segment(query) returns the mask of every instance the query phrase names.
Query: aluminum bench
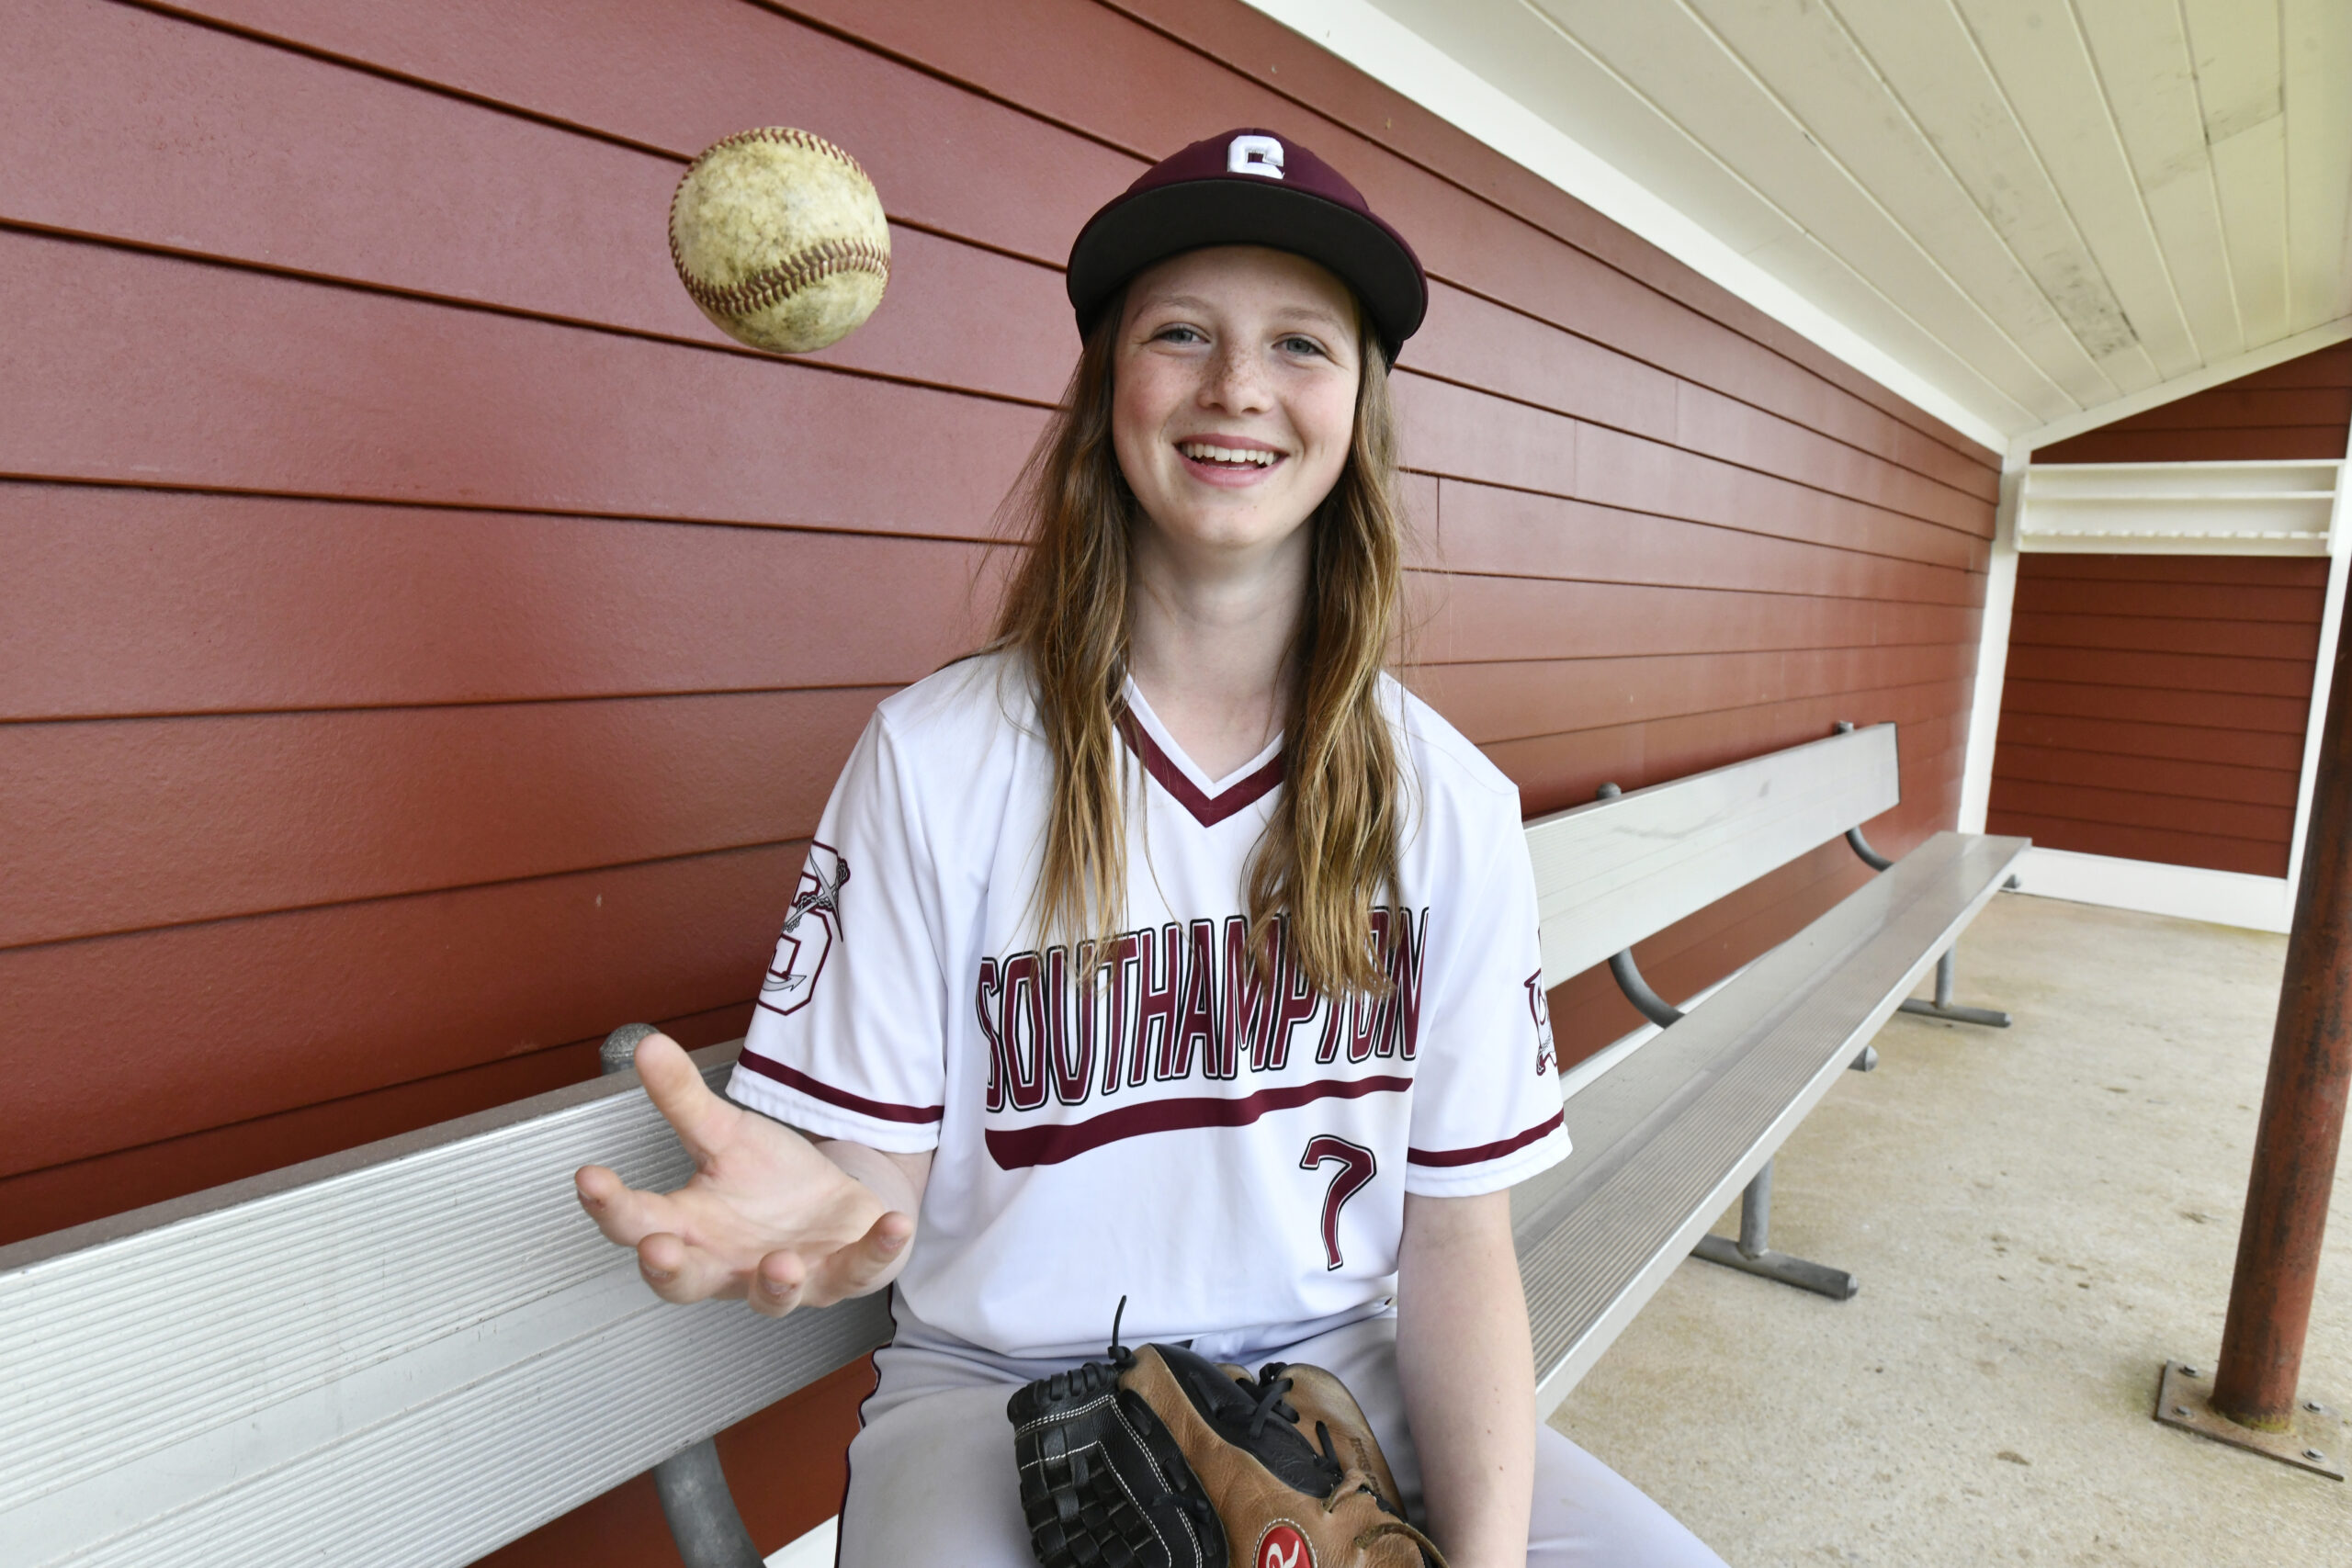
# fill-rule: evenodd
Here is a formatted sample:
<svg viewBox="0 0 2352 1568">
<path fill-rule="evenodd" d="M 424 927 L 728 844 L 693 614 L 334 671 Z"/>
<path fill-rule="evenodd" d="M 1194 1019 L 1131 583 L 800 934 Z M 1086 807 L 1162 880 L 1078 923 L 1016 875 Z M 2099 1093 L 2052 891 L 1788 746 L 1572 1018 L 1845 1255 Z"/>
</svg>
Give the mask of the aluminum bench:
<svg viewBox="0 0 2352 1568">
<path fill-rule="evenodd" d="M 16 1568 L 309 1562 L 442 1568 L 468 1562 L 650 1467 L 689 1568 L 745 1568 L 758 1562 L 719 1476 L 709 1435 L 867 1353 L 889 1333 L 881 1296 L 770 1321 L 729 1303 L 664 1306 L 576 1209 L 569 1173 L 594 1161 L 647 1188 L 683 1182 L 687 1160 L 626 1073 L 0 1250 L 0 1561 Z M 1909 990 L 1951 943 L 2027 843 L 1940 833 L 1681 1017 L 1649 997 L 1666 1027 L 1568 1100 L 1575 1155 L 1513 1194 L 1514 1223 L 1535 1337 L 1542 1408 L 1553 1408 L 1743 1186 L 1754 1189 L 1780 1144 Z M 1895 804 L 1894 730 L 1878 726 L 1532 822 L 1547 985 L 1608 958 L 1637 986 L 1631 944 Z M 721 1080 L 737 1046 L 696 1053 L 707 1078 Z"/>
<path fill-rule="evenodd" d="M 1962 930 L 2008 878 L 2030 840 L 1939 832 L 1894 863 L 1871 850 L 1860 826 L 1899 801 L 1894 726 L 1882 724 L 1625 795 L 1604 787 L 1601 800 L 1528 824 L 1541 904 L 1545 986 L 1608 960 L 1622 988 L 1657 1029 L 1627 1039 L 1623 1056 L 1568 1096 L 1565 1114 L 1575 1149 L 1566 1161 L 1513 1190 L 1513 1222 L 1537 1359 L 1539 1409 L 1554 1410 L 1684 1257 L 1693 1254 L 1842 1300 L 1858 1288 L 1850 1274 L 1772 1252 L 1769 1245 L 1770 1165 L 1780 1145 L 1847 1069 L 1876 1066 L 1870 1040 L 1897 1007 L 1958 1021 L 2006 1026 L 2007 1014 L 1951 1005 L 1952 948 Z M 1683 1013 L 1655 996 L 1634 965 L 1632 944 L 1841 835 L 1880 874 Z M 1736 1195 L 1744 1200 L 1739 1242 L 1705 1234 Z M 1937 1002 L 1905 1000 L 1931 965 L 1937 973 Z"/>
</svg>

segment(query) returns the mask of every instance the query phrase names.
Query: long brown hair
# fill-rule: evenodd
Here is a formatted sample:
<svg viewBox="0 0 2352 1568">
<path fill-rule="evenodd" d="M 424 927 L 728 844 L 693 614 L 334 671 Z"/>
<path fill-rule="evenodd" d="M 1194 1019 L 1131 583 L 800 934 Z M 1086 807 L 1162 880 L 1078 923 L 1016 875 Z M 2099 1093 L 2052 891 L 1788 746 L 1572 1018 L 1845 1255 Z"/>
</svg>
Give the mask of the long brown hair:
<svg viewBox="0 0 2352 1568">
<path fill-rule="evenodd" d="M 1370 945 L 1368 915 L 1376 899 L 1396 888 L 1404 809 L 1402 772 L 1380 696 L 1380 677 L 1398 626 L 1405 520 L 1396 491 L 1396 437 L 1385 355 L 1370 330 L 1363 332 L 1351 446 L 1334 487 L 1306 525 L 1311 531 L 1308 588 L 1289 656 L 1283 751 L 1284 787 L 1245 874 L 1252 950 L 1263 964 L 1280 916 L 1293 961 L 1325 995 L 1381 993 L 1387 984 Z M 1007 503 L 1006 525 L 1028 547 L 1012 580 L 990 648 L 1024 654 L 1056 774 L 1037 896 L 1041 928 L 1076 937 L 1108 938 L 1127 905 L 1126 841 L 1119 722 L 1129 652 L 1130 536 L 1142 512 L 1119 467 L 1112 435 L 1114 372 L 1125 310 L 1124 296 L 1110 300 L 1087 337 L 1064 397 Z"/>
</svg>

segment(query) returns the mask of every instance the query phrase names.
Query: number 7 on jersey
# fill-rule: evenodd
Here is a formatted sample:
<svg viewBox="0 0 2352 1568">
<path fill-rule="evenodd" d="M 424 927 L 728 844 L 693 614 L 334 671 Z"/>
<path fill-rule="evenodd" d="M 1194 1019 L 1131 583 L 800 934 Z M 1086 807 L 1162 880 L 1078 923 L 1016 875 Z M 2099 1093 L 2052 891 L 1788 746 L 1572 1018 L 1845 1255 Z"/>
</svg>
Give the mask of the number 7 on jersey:
<svg viewBox="0 0 2352 1568">
<path fill-rule="evenodd" d="M 1326 1162 L 1339 1163 L 1322 1205 L 1321 1234 L 1327 1255 L 1327 1270 L 1338 1270 L 1343 1262 L 1339 1238 L 1339 1223 L 1341 1208 L 1376 1174 L 1376 1161 L 1371 1149 L 1332 1134 L 1320 1134 L 1309 1139 L 1299 1164 L 1303 1170 L 1313 1170 Z"/>
</svg>

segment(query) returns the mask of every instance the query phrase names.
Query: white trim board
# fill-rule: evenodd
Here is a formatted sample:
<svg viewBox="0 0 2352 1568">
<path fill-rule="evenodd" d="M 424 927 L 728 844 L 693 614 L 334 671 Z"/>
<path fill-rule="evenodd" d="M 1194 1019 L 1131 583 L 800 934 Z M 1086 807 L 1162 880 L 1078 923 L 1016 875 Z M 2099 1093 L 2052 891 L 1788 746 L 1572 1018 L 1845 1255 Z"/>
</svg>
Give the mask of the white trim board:
<svg viewBox="0 0 2352 1568">
<path fill-rule="evenodd" d="M 2324 592 L 2320 643 L 2317 652 L 2291 840 L 2289 879 L 2290 889 L 2299 887 L 2309 829 L 2326 716 L 2340 644 L 2346 583 L 2347 560 L 2351 560 L 2352 505 L 2344 492 L 2352 482 L 2352 431 L 2347 432 L 2346 456 L 2339 473 L 2329 526 L 2330 570 Z"/>
<path fill-rule="evenodd" d="M 2011 436 L 1541 116 L 1367 0 L 1247 0 L 1248 4 L 1551 183 L 1975 442 L 1997 453 L 2008 449 Z"/>
<path fill-rule="evenodd" d="M 2026 552 L 2321 556 L 2328 554 L 2343 461 L 2329 459 L 2195 460 L 2086 464 L 2029 464 L 2018 510 L 2016 547 Z"/>
<path fill-rule="evenodd" d="M 2292 916 L 2290 886 L 2286 879 L 2038 848 L 2028 850 L 2017 867 L 2021 892 L 2036 896 L 2280 933 L 2288 932 Z"/>
<path fill-rule="evenodd" d="M 1955 826 L 1962 832 L 1981 833 L 1985 831 L 2017 584 L 2019 518 L 2027 458 L 2021 450 L 2014 449 L 2004 455 L 1994 537 L 1990 547 L 1977 666 L 1964 752 L 1961 802 Z"/>
</svg>

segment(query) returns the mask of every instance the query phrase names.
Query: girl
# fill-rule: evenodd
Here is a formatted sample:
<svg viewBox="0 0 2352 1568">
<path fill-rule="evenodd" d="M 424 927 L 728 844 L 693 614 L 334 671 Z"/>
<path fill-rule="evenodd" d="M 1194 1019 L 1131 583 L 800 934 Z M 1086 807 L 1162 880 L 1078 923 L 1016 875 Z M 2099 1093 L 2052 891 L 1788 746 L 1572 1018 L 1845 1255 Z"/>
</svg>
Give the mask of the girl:
<svg viewBox="0 0 2352 1568">
<path fill-rule="evenodd" d="M 1535 1419 L 1527 1322 L 1510 1235 L 1508 1188 L 1567 1153 L 1540 973 L 1535 901 L 1515 788 L 1461 736 L 1382 671 L 1395 640 L 1403 538 L 1387 367 L 1426 309 L 1426 282 L 1412 251 L 1347 182 L 1295 142 L 1250 129 L 1200 141 L 1149 171 L 1080 232 L 1068 275 L 1084 345 L 1064 405 L 1041 441 L 1022 491 L 1029 544 L 990 646 L 881 704 L 820 822 L 729 1093 L 711 1096 L 677 1046 L 657 1035 L 639 1048 L 639 1070 L 699 1168 L 678 1193 L 634 1192 L 601 1167 L 579 1173 L 581 1201 L 665 1300 L 736 1296 L 772 1315 L 891 1286 L 897 1330 L 851 1451 L 841 1563 L 1030 1565 L 1003 1405 L 1019 1385 L 1098 1352 L 1122 1295 L 1130 1341 L 1182 1340 L 1214 1361 L 1307 1361 L 1334 1371 L 1365 1407 L 1407 1497 L 1454 1565 L 1720 1563 L 1644 1495 Z"/>
</svg>

